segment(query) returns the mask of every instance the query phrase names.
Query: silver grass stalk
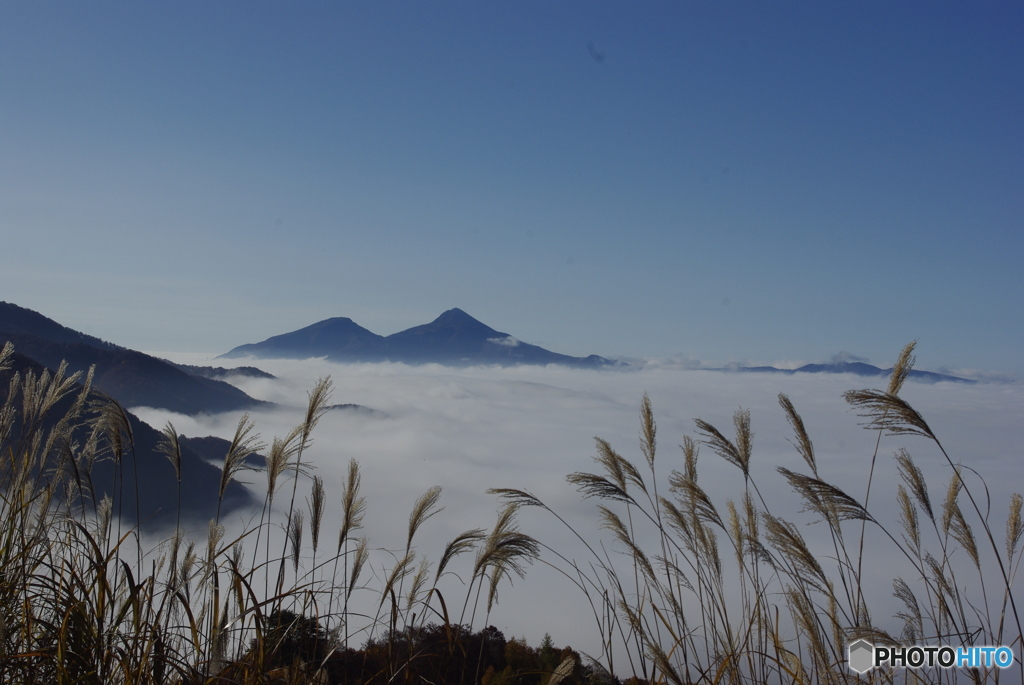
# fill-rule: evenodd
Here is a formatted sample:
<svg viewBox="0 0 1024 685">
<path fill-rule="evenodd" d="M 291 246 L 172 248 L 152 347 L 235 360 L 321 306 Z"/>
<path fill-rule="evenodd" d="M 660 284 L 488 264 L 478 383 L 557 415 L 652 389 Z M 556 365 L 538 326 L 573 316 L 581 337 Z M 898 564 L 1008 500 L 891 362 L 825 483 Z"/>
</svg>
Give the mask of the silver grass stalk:
<svg viewBox="0 0 1024 685">
<path fill-rule="evenodd" d="M 430 564 L 428 560 L 424 557 L 420 561 L 418 568 L 415 574 L 406 598 L 406 610 L 407 614 L 411 610 L 418 600 L 424 588 L 429 574 Z"/>
<path fill-rule="evenodd" d="M 1011 503 L 1006 528 L 1006 541 L 1007 559 L 1008 563 L 1012 560 L 1024 531 L 1024 525 L 1022 521 L 1021 511 L 1022 507 L 1022 496 L 1018 493 L 1014 493 L 1011 498 Z"/>
<path fill-rule="evenodd" d="M 595 460 L 603 466 L 610 479 L 622 490 L 627 491 L 628 483 L 632 483 L 646 493 L 644 481 L 640 473 L 633 464 L 616 452 L 607 441 L 600 438 L 595 438 L 598 455 Z"/>
<path fill-rule="evenodd" d="M 683 437 L 683 442 L 680 446 L 684 454 L 684 475 L 691 480 L 697 482 L 697 461 L 699 454 L 699 444 L 688 435 Z"/>
<path fill-rule="evenodd" d="M 223 526 L 219 525 L 216 520 L 211 519 L 208 526 L 207 555 L 207 563 L 208 569 L 212 569 L 216 557 L 219 553 L 219 544 L 223 537 L 225 530 Z"/>
<path fill-rule="evenodd" d="M 411 572 L 410 567 L 416 556 L 415 552 L 409 551 L 403 557 L 392 569 L 385 583 L 380 601 L 382 605 L 388 596 L 394 589 L 395 585 L 403 579 Z"/>
<path fill-rule="evenodd" d="M 285 439 L 274 437 L 267 459 L 266 471 L 267 475 L 267 494 L 268 502 L 272 504 L 276 491 L 278 480 L 285 470 L 293 466 L 291 460 L 298 448 L 296 442 L 301 432 L 301 426 L 293 428 Z"/>
<path fill-rule="evenodd" d="M 14 345 L 8 340 L 0 351 L 0 372 L 11 369 L 11 365 L 10 361 L 14 351 Z"/>
<path fill-rule="evenodd" d="M 808 435 L 801 416 L 797 412 L 791 401 L 787 395 L 780 393 L 778 397 L 780 404 L 784 410 L 786 417 L 796 436 L 795 448 L 808 465 L 815 477 L 818 477 L 816 462 L 813 445 Z"/>
<path fill-rule="evenodd" d="M 897 499 L 900 509 L 899 520 L 904 530 L 907 541 L 910 543 L 916 554 L 920 555 L 921 549 L 921 543 L 919 521 L 917 510 L 913 505 L 907 492 L 905 487 L 900 483 L 897 493 Z"/>
<path fill-rule="evenodd" d="M 368 547 L 368 542 L 366 538 L 361 538 L 357 544 L 354 554 L 352 567 L 346 592 L 346 599 L 349 598 L 357 585 L 358 580 L 367 561 L 369 556 Z"/>
<path fill-rule="evenodd" d="M 295 571 L 297 574 L 300 559 L 301 547 L 304 524 L 304 513 L 300 510 L 295 512 L 291 520 L 291 524 L 288 532 L 288 536 L 291 548 L 293 565 Z"/>
<path fill-rule="evenodd" d="M 925 479 L 921 471 L 914 462 L 906 448 L 901 448 L 896 454 L 895 458 L 898 465 L 898 470 L 909 491 L 914 497 L 917 503 L 933 523 L 935 519 Z"/>
<path fill-rule="evenodd" d="M 158 446 L 158 452 L 166 457 L 169 461 L 174 469 L 177 481 L 180 485 L 181 481 L 181 450 L 178 434 L 172 423 L 169 420 L 161 432 L 161 436 Z"/>
<path fill-rule="evenodd" d="M 875 521 L 862 505 L 837 487 L 816 478 L 793 472 L 783 467 L 777 469 L 789 482 L 792 488 L 799 493 L 805 502 L 805 511 L 814 511 L 827 520 L 835 521 L 854 520 Z"/>
<path fill-rule="evenodd" d="M 264 444 L 260 442 L 258 433 L 253 435 L 255 425 L 247 412 L 240 419 L 226 455 L 222 469 L 222 474 L 219 487 L 219 498 L 222 500 L 229 484 L 241 469 L 251 468 L 244 462 L 250 455 L 263 448 Z"/>
<path fill-rule="evenodd" d="M 476 545 L 487 537 L 486 530 L 479 528 L 466 531 L 460 534 L 447 544 L 438 564 L 437 570 L 435 575 L 434 582 L 436 583 L 444 573 L 449 562 L 457 556 L 465 552 L 472 550 Z"/>
<path fill-rule="evenodd" d="M 897 396 L 881 391 L 867 389 L 844 392 L 845 400 L 860 411 L 859 416 L 869 420 L 863 425 L 870 430 L 881 430 L 890 435 L 916 435 L 936 439 L 932 431 L 922 416 L 907 403 Z"/>
<path fill-rule="evenodd" d="M 918 601 L 910 587 L 902 578 L 898 577 L 893 582 L 894 592 L 893 596 L 901 600 L 906 608 L 906 612 L 897 612 L 896 617 L 901 619 L 905 622 L 904 637 L 908 642 L 913 643 L 924 637 L 923 618 Z"/>
<path fill-rule="evenodd" d="M 699 432 L 703 435 L 703 442 L 709 446 L 720 456 L 740 469 L 744 475 L 745 479 L 749 479 L 749 467 L 751 455 L 752 434 L 750 430 L 750 411 L 740 410 L 734 414 L 734 425 L 736 429 L 736 436 L 735 443 L 728 440 L 712 425 L 700 419 L 694 419 Z"/>
<path fill-rule="evenodd" d="M 765 525 L 766 540 L 793 565 L 797 578 L 802 581 L 807 582 L 820 591 L 826 592 L 828 581 L 817 559 L 810 551 L 803 537 L 792 523 L 779 519 L 766 512 L 762 514 Z"/>
<path fill-rule="evenodd" d="M 656 424 L 653 417 L 653 411 L 649 397 L 645 391 L 642 401 L 640 414 L 641 422 L 641 450 L 645 457 L 650 468 L 653 469 L 656 449 Z"/>
<path fill-rule="evenodd" d="M 912 355 L 918 341 L 914 340 L 907 344 L 901 352 L 892 369 L 887 390 L 889 394 L 894 396 L 898 394 L 917 359 Z"/>
<path fill-rule="evenodd" d="M 576 659 L 570 655 L 561 662 L 552 673 L 546 684 L 547 685 L 559 685 L 563 680 L 571 675 L 576 665 Z"/>
<path fill-rule="evenodd" d="M 410 514 L 407 533 L 407 543 L 406 550 L 411 549 L 411 543 L 414 536 L 423 523 L 431 517 L 440 512 L 443 508 L 437 506 L 442 490 L 440 486 L 433 486 L 416 501 Z"/>
<path fill-rule="evenodd" d="M 311 493 L 311 497 L 308 503 L 310 511 L 310 528 L 313 554 L 317 553 L 320 532 L 324 511 L 326 497 L 323 480 L 320 476 L 314 476 Z"/>
<path fill-rule="evenodd" d="M 338 550 L 340 552 L 351 531 L 361 528 L 366 505 L 365 499 L 359 495 L 361 480 L 358 462 L 352 458 L 349 463 L 348 474 L 343 486 L 342 508 L 343 512 L 342 525 L 339 533 Z"/>
</svg>

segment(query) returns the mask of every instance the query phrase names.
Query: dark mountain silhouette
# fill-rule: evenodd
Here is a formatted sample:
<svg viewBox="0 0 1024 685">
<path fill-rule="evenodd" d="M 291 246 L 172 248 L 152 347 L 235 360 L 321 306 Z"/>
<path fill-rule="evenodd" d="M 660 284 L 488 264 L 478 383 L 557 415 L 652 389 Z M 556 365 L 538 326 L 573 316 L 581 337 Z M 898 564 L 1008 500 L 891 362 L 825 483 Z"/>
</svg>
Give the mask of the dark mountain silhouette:
<svg viewBox="0 0 1024 685">
<path fill-rule="evenodd" d="M 73 478 L 81 483 L 81 491 L 85 493 L 83 504 L 89 510 L 106 495 L 113 499 L 113 512 L 131 523 L 136 521 L 136 502 L 143 528 L 150 529 L 175 523 L 178 509 L 178 491 L 175 471 L 169 460 L 157 450 L 162 434 L 127 411 L 135 450 L 125 448 L 120 470 L 107 453 L 96 460 L 90 471 L 81 463 Z M 182 445 L 181 475 L 181 507 L 183 526 L 200 528 L 216 514 L 221 473 L 219 468 L 208 463 L 187 443 Z M 40 375 L 45 369 L 41 364 L 16 351 L 11 357 L 11 369 L 0 373 L 0 403 L 6 401 L 9 390 L 9 380 L 14 373 Z M 254 504 L 254 499 L 242 485 L 232 481 L 225 491 L 222 514 L 243 506 Z M 63 416 L 78 393 L 74 392 L 55 406 L 46 425 L 51 428 L 58 417 Z M 75 430 L 73 438 L 81 446 L 88 440 L 88 427 L 82 426 Z M 11 436 L 16 442 L 22 427 L 16 421 Z M 221 459 L 226 452 L 227 441 L 215 438 L 224 449 Z M 89 400 L 102 400 L 101 395 L 95 391 Z M 138 476 L 138 498 L 136 498 L 136 472 Z M 15 407 L 20 405 L 20 397 L 15 399 Z"/>
<path fill-rule="evenodd" d="M 217 358 L 236 358 L 250 356 L 265 358 L 299 358 L 322 357 L 355 361 L 384 361 L 384 338 L 362 327 L 345 317 L 337 317 L 324 320 L 296 331 L 271 337 L 261 343 L 241 345 Z"/>
<path fill-rule="evenodd" d="M 51 369 L 56 369 L 63 360 L 71 371 L 87 372 L 90 366 L 95 366 L 94 385 L 127 406 L 150 406 L 187 414 L 212 413 L 272 405 L 252 398 L 237 388 L 222 381 L 191 374 L 166 361 L 112 344 L 67 328 L 36 312 L 5 302 L 0 304 L 0 345 L 9 340 L 18 352 Z"/>
<path fill-rule="evenodd" d="M 293 332 L 272 337 L 260 343 L 238 346 L 222 356 L 229 358 L 246 356 L 288 358 L 326 357 L 331 361 L 348 362 L 391 361 L 413 364 L 436 363 L 458 366 L 481 364 L 517 365 L 524 364 L 557 364 L 582 367 L 604 367 L 613 362 L 595 355 L 583 358 L 559 354 L 518 340 L 509 334 L 492 329 L 458 308 L 445 312 L 432 322 L 383 337 L 362 328 L 347 318 L 332 318 Z"/>
<path fill-rule="evenodd" d="M 251 366 L 241 366 L 232 368 L 199 366 L 175 363 L 168 360 L 162 360 L 179 369 L 191 375 L 218 380 L 222 380 L 231 376 L 239 376 L 252 378 L 271 379 L 276 379 L 276 376 Z"/>
<path fill-rule="evenodd" d="M 82 344 L 104 350 L 123 350 L 124 348 L 66 327 L 32 310 L 21 307 L 12 303 L 0 302 L 0 332 L 12 334 L 20 334 L 38 338 L 56 343 L 73 344 Z"/>
</svg>

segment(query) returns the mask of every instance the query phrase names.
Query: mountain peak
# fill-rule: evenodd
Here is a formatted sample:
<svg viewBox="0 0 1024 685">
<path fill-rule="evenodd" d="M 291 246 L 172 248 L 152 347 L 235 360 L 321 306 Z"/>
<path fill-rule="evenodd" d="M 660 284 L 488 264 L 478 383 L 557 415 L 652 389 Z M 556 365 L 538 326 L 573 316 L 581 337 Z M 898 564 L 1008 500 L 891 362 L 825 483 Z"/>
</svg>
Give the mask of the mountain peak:
<svg viewBox="0 0 1024 685">
<path fill-rule="evenodd" d="M 470 321 L 480 323 L 479 321 L 459 308 L 453 308 L 444 312 L 434 320 L 435 322 L 442 323 L 452 323 L 462 321 Z"/>
<path fill-rule="evenodd" d="M 239 346 L 222 356 L 233 357 L 250 355 L 259 357 L 302 358 L 325 356 L 331 361 L 346 362 L 390 361 L 414 364 L 437 363 L 456 365 L 479 364 L 561 364 L 598 368 L 609 364 L 607 360 L 594 356 L 583 359 L 559 354 L 520 341 L 508 334 L 491 328 L 459 308 L 451 308 L 429 323 L 417 326 L 383 337 L 364 329 L 347 317 L 334 317 L 293 332 L 272 337 L 260 343 Z"/>
</svg>

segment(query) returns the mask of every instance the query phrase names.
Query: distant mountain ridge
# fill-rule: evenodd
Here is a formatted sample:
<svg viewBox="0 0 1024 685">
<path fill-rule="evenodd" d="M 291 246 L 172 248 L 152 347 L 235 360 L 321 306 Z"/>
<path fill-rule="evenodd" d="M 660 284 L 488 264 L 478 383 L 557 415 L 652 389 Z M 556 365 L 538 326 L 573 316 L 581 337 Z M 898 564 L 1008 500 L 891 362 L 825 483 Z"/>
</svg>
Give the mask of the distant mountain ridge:
<svg viewBox="0 0 1024 685">
<path fill-rule="evenodd" d="M 714 370 L 730 372 L 755 372 L 778 373 L 789 375 L 799 373 L 849 373 L 860 376 L 871 377 L 887 377 L 891 375 L 892 367 L 885 369 L 863 362 L 833 362 L 824 364 L 818 363 L 806 364 L 794 369 L 782 369 L 770 366 L 758 366 L 752 367 L 739 365 L 722 367 Z M 977 383 L 973 380 L 951 375 L 912 369 L 907 376 L 920 381 L 929 382 L 949 381 L 967 383 Z"/>
<path fill-rule="evenodd" d="M 434 321 L 387 336 L 380 336 L 360 326 L 347 317 L 330 318 L 298 330 L 272 337 L 259 343 L 240 345 L 219 358 L 236 358 L 248 356 L 267 358 L 295 358 L 324 357 L 333 362 L 372 362 L 389 361 L 413 364 L 436 363 L 454 366 L 464 366 L 480 364 L 516 365 L 527 364 L 539 365 L 552 364 L 589 368 L 602 368 L 616 363 L 600 356 L 574 357 L 549 351 L 541 347 L 522 342 L 508 334 L 489 327 L 457 307 L 443 313 Z"/>
<path fill-rule="evenodd" d="M 271 404 L 254 399 L 228 383 L 185 370 L 167 361 L 113 344 L 68 328 L 34 311 L 6 302 L 0 302 L 0 346 L 9 340 L 18 352 L 51 369 L 56 369 L 62 361 L 66 361 L 71 372 L 86 372 L 95 365 L 94 385 L 112 396 L 125 406 L 144 406 L 167 409 L 184 414 L 211 413 L 271 406 Z"/>
</svg>

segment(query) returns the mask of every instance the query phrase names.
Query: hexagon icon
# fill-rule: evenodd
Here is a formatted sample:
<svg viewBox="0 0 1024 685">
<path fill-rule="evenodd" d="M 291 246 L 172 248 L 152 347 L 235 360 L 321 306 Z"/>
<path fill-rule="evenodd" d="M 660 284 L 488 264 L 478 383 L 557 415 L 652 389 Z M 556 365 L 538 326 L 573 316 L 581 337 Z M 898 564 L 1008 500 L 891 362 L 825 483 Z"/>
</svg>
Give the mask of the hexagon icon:
<svg viewBox="0 0 1024 685">
<path fill-rule="evenodd" d="M 850 668 L 854 671 L 860 673 L 864 673 L 873 667 L 873 660 L 874 646 L 865 640 L 861 639 L 850 644 L 848 648 L 848 663 Z"/>
</svg>

